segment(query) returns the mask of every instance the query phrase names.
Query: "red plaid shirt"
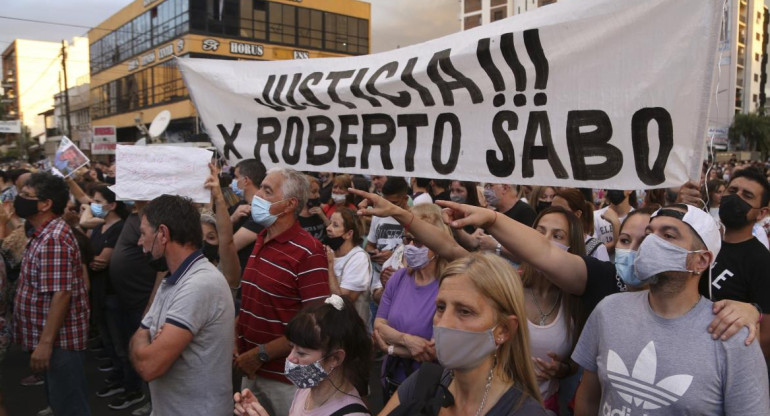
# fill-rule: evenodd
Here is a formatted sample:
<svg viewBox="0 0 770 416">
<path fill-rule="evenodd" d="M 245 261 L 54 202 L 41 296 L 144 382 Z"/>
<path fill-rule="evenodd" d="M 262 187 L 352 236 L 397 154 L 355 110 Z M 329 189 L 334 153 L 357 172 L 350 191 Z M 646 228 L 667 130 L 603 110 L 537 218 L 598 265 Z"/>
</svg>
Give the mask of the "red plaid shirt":
<svg viewBox="0 0 770 416">
<path fill-rule="evenodd" d="M 24 253 L 15 301 L 14 324 L 15 342 L 28 350 L 33 350 L 39 342 L 49 311 L 54 293 L 60 291 L 71 291 L 70 307 L 53 346 L 68 350 L 85 350 L 87 341 L 89 308 L 85 283 L 82 273 L 80 251 L 76 240 L 71 230 L 64 220 L 58 217 L 42 225 L 30 239 Z"/>
</svg>

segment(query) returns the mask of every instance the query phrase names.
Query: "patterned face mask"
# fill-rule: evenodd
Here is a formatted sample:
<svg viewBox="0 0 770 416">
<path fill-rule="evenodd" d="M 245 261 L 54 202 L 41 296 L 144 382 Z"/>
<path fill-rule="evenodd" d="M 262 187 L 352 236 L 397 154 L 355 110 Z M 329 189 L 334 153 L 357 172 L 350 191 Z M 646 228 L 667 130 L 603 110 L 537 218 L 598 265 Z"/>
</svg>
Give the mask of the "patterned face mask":
<svg viewBox="0 0 770 416">
<path fill-rule="evenodd" d="M 320 363 L 324 359 L 322 358 L 312 364 L 306 365 L 294 364 L 287 359 L 285 362 L 285 376 L 294 384 L 299 388 L 310 388 L 316 386 L 329 376 L 329 375 L 323 368 Z"/>
</svg>

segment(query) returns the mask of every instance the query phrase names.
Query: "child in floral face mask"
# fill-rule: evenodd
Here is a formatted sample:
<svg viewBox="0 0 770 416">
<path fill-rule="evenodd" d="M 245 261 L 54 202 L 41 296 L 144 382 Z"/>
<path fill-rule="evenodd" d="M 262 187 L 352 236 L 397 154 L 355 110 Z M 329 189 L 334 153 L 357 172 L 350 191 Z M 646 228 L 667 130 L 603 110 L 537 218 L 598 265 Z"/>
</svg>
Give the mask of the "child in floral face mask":
<svg viewBox="0 0 770 416">
<path fill-rule="evenodd" d="M 348 415 L 368 415 L 368 411 L 361 398 L 368 390 L 369 371 L 371 367 L 371 340 L 363 323 L 350 301 L 333 294 L 321 305 L 305 309 L 298 313 L 287 326 L 286 335 L 292 347 L 291 353 L 286 357 L 285 376 L 298 387 L 288 415 L 292 416 L 305 415 L 312 416 L 330 415 L 343 408 L 349 411 Z M 238 415 L 265 415 L 272 414 L 262 406 L 249 389 L 244 389 L 242 393 L 236 393 L 234 413 Z"/>
</svg>

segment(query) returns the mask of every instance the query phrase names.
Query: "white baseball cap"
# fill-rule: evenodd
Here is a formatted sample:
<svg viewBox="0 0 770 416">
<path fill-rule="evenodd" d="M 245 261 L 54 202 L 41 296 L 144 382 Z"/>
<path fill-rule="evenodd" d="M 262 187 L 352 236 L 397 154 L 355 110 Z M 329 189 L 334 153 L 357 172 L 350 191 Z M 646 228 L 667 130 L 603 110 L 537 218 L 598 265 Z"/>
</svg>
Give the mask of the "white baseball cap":
<svg viewBox="0 0 770 416">
<path fill-rule="evenodd" d="M 658 210 L 651 215 L 651 218 L 661 215 L 673 217 L 679 219 L 689 225 L 696 233 L 705 245 L 708 251 L 713 253 L 711 264 L 714 262 L 721 248 L 722 237 L 719 224 L 716 221 L 709 213 L 690 205 L 682 204 L 671 205 Z M 684 213 L 670 208 L 674 208 L 687 209 Z"/>
</svg>

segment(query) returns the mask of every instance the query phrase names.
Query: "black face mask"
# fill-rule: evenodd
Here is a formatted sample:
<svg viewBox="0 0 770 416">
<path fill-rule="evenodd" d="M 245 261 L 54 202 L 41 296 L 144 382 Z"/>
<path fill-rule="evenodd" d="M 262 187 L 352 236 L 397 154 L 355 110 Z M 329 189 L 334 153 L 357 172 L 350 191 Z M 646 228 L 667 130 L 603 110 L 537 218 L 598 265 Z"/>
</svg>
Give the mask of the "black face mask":
<svg viewBox="0 0 770 416">
<path fill-rule="evenodd" d="M 551 207 L 552 203 L 547 201 L 538 201 L 537 203 L 536 210 L 538 213 L 542 211 L 547 208 Z"/>
<path fill-rule="evenodd" d="M 308 199 L 307 203 L 307 207 L 310 208 L 312 208 L 317 207 L 321 205 L 321 201 L 320 198 L 315 198 L 311 199 Z"/>
<path fill-rule="evenodd" d="M 335 250 L 339 249 L 344 242 L 344 240 L 342 236 L 336 237 L 331 237 L 327 236 L 324 240 L 324 244 L 328 246 L 333 250 Z"/>
<path fill-rule="evenodd" d="M 218 245 L 214 245 L 204 241 L 202 247 L 202 253 L 210 262 L 214 263 L 219 261 Z"/>
<path fill-rule="evenodd" d="M 752 207 L 751 205 L 736 194 L 728 194 L 723 196 L 720 202 L 719 215 L 721 222 L 728 228 L 736 229 L 746 226 L 749 222 L 747 215 Z"/>
<path fill-rule="evenodd" d="M 157 233 L 156 236 L 151 247 L 151 250 L 145 253 L 145 257 L 147 258 L 149 265 L 154 271 L 159 272 L 164 272 L 169 270 L 167 265 L 166 260 L 164 255 L 162 255 L 158 258 L 154 258 L 152 253 L 157 236 Z"/>
<path fill-rule="evenodd" d="M 37 204 L 40 200 L 34 199 L 23 198 L 20 194 L 15 199 L 13 204 L 15 213 L 21 218 L 25 219 L 38 213 L 39 212 Z"/>
<path fill-rule="evenodd" d="M 608 190 L 607 193 L 607 198 L 611 204 L 616 205 L 618 205 L 624 201 L 626 197 L 624 191 L 622 190 Z"/>
<path fill-rule="evenodd" d="M 114 177 L 105 176 L 104 178 L 104 182 L 108 184 L 113 185 L 115 184 L 116 180 Z"/>
</svg>

